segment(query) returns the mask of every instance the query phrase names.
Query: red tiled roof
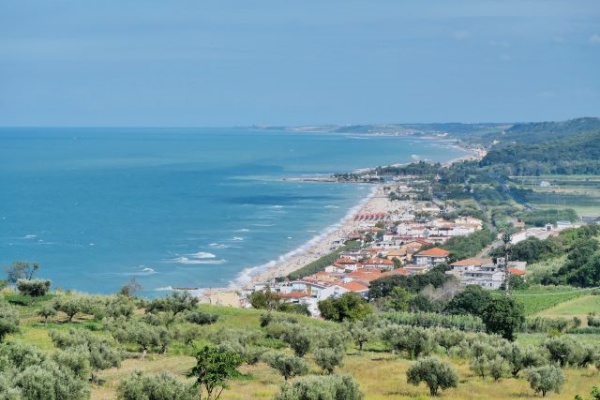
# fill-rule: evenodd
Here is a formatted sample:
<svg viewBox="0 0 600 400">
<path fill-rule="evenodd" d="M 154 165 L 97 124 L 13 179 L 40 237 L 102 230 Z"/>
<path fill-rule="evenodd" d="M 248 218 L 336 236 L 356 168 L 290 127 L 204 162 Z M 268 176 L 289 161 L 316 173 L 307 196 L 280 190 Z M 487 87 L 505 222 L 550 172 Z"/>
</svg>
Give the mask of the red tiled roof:
<svg viewBox="0 0 600 400">
<path fill-rule="evenodd" d="M 522 276 L 526 275 L 526 272 L 522 270 L 516 268 L 510 267 L 508 269 L 510 274 L 513 275 L 518 276 Z"/>
<path fill-rule="evenodd" d="M 406 269 L 402 267 L 401 267 L 385 273 L 383 274 L 387 276 L 390 275 L 402 275 L 406 276 L 410 275 L 410 272 Z"/>
<path fill-rule="evenodd" d="M 350 291 L 355 292 L 361 292 L 366 291 L 370 288 L 359 283 L 354 281 L 350 281 L 350 282 L 340 284 L 338 285 Z"/>
<path fill-rule="evenodd" d="M 435 247 L 427 250 L 422 251 L 414 256 L 425 256 L 440 257 L 444 257 L 449 256 L 450 252 L 446 250 L 439 248 Z"/>
<path fill-rule="evenodd" d="M 367 270 L 355 271 L 348 274 L 347 275 L 347 276 L 356 280 L 367 281 L 367 282 L 381 277 L 383 275 L 379 270 L 375 269 L 371 270 Z"/>
</svg>

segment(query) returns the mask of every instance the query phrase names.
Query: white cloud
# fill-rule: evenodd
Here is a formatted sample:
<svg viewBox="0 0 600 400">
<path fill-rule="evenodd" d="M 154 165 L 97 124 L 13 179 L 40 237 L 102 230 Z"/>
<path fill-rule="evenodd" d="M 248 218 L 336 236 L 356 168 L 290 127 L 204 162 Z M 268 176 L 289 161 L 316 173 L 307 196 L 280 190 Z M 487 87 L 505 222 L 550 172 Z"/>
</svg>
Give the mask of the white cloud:
<svg viewBox="0 0 600 400">
<path fill-rule="evenodd" d="M 459 41 L 463 41 L 469 38 L 469 36 L 470 36 L 468 32 L 464 30 L 460 30 L 462 31 L 455 31 L 453 34 L 454 39 Z"/>
<path fill-rule="evenodd" d="M 591 44 L 600 44 L 600 35 L 598 34 L 593 34 L 594 35 L 590 36 L 589 41 Z"/>
</svg>

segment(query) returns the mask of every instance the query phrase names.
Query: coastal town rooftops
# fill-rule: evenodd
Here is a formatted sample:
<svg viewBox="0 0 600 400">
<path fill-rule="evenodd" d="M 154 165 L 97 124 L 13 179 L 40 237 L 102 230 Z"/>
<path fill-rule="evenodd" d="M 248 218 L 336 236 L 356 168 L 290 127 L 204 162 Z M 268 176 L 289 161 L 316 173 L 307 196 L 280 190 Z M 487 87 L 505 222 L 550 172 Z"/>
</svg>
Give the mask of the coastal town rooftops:
<svg viewBox="0 0 600 400">
<path fill-rule="evenodd" d="M 414 255 L 416 256 L 437 257 L 447 257 L 450 253 L 451 252 L 437 247 L 433 247 L 435 248 L 427 249 Z"/>
<path fill-rule="evenodd" d="M 483 264 L 483 260 L 482 260 L 478 258 L 470 258 L 466 259 L 460 260 L 451 264 L 451 266 L 480 266 Z"/>
<path fill-rule="evenodd" d="M 523 276 L 527 273 L 525 271 L 517 268 L 509 267 L 508 270 L 511 275 L 519 276 Z"/>
<path fill-rule="evenodd" d="M 364 292 L 369 290 L 370 289 L 366 286 L 354 281 L 350 281 L 350 282 L 340 284 L 338 285 L 352 292 Z"/>
</svg>

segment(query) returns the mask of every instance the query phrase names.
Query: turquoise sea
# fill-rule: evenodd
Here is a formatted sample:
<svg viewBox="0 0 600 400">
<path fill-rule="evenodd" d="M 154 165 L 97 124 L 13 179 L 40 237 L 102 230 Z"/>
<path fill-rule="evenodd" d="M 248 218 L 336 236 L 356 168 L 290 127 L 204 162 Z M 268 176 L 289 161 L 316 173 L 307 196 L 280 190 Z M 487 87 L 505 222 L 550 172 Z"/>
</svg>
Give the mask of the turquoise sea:
<svg viewBox="0 0 600 400">
<path fill-rule="evenodd" d="M 17 259 L 41 263 L 40 276 L 51 278 L 54 286 L 96 293 L 114 293 L 133 276 L 143 285 L 145 296 L 161 295 L 167 287 L 223 287 L 243 277 L 249 267 L 263 267 L 291 252 L 300 251 L 306 242 L 340 220 L 369 193 L 369 185 L 284 181 L 283 178 L 351 171 L 361 168 L 407 162 L 417 159 L 446 161 L 466 154 L 448 142 L 402 137 L 372 137 L 325 133 L 293 133 L 282 131 L 234 128 L 229 129 L 1 128 L 0 133 L 0 266 L 7 266 Z"/>
</svg>

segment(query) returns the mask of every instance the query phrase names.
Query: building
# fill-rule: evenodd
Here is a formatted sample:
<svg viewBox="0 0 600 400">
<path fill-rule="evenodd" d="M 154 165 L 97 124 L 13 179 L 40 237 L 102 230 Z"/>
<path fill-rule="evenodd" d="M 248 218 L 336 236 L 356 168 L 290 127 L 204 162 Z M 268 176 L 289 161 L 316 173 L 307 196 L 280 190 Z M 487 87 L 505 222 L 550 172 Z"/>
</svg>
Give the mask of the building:
<svg viewBox="0 0 600 400">
<path fill-rule="evenodd" d="M 422 251 L 418 253 L 413 255 L 414 264 L 418 266 L 426 266 L 427 268 L 431 268 L 441 263 L 447 262 L 450 252 L 446 250 L 436 247 L 430 249 Z"/>
</svg>

